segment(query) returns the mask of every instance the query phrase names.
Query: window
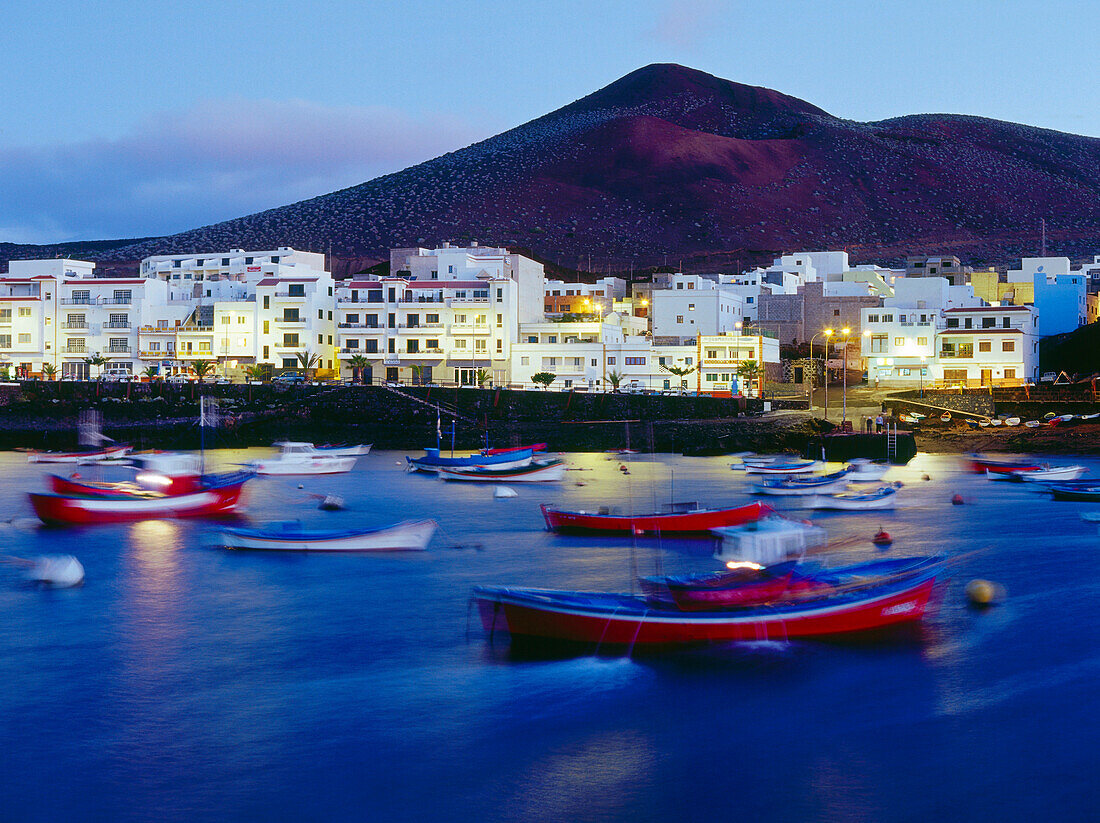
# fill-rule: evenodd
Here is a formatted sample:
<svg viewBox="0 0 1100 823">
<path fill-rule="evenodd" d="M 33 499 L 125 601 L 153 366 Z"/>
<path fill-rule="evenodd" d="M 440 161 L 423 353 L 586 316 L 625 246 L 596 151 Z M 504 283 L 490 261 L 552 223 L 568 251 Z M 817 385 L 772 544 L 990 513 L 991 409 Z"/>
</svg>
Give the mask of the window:
<svg viewBox="0 0 1100 823">
<path fill-rule="evenodd" d="M 1002 328 L 1011 328 L 1011 318 L 1006 316 L 1002 318 Z"/>
<path fill-rule="evenodd" d="M 298 283 L 288 284 L 288 296 L 293 297 L 305 297 L 305 288 L 304 284 Z"/>
<path fill-rule="evenodd" d="M 149 344 L 149 350 L 155 352 L 159 352 L 161 348 L 161 345 L 159 341 L 151 341 Z"/>
<path fill-rule="evenodd" d="M 487 350 L 487 341 L 483 338 L 479 338 L 474 341 L 474 347 L 475 351 L 483 352 Z"/>
<path fill-rule="evenodd" d="M 108 328 L 129 328 L 128 316 L 125 314 L 110 314 L 109 317 Z"/>
<path fill-rule="evenodd" d="M 616 363 L 616 358 L 613 356 L 607 358 L 607 361 L 608 365 L 615 365 Z"/>
<path fill-rule="evenodd" d="M 708 373 L 705 375 L 705 379 L 710 382 L 716 382 L 718 379 L 718 373 Z"/>
<path fill-rule="evenodd" d="M 712 350 L 708 349 L 706 355 L 708 359 L 718 359 L 718 350 Z"/>
<path fill-rule="evenodd" d="M 624 365 L 629 366 L 642 366 L 646 365 L 646 357 L 626 357 L 624 360 Z"/>
<path fill-rule="evenodd" d="M 359 349 L 359 339 L 347 339 L 345 342 L 345 348 L 350 349 Z"/>
<path fill-rule="evenodd" d="M 496 352 L 498 353 L 502 353 L 502 344 L 503 340 L 497 339 L 496 342 Z"/>
<path fill-rule="evenodd" d="M 298 334 L 285 333 L 283 339 L 283 348 L 297 348 L 299 344 L 299 339 Z"/>
<path fill-rule="evenodd" d="M 426 339 L 426 348 L 430 350 L 437 350 L 440 348 L 438 339 Z"/>
<path fill-rule="evenodd" d="M 945 381 L 967 381 L 967 369 L 944 369 L 943 374 Z"/>
<path fill-rule="evenodd" d="M 439 314 L 426 314 L 425 319 L 426 324 L 432 324 L 439 323 Z"/>
<path fill-rule="evenodd" d="M 528 366 L 529 364 L 529 360 L 530 358 L 526 356 L 522 356 L 524 357 L 521 357 L 521 366 Z"/>
<path fill-rule="evenodd" d="M 992 345 L 991 341 L 979 341 L 978 345 L 978 349 L 979 353 L 989 353 L 992 349 Z"/>
<path fill-rule="evenodd" d="M 317 341 L 319 345 L 323 345 L 323 335 L 318 333 L 318 337 Z"/>
<path fill-rule="evenodd" d="M 946 328 L 959 328 L 959 322 L 957 318 L 948 318 L 946 322 Z"/>
<path fill-rule="evenodd" d="M 270 334 L 270 321 L 266 320 L 263 323 L 263 334 Z"/>
<path fill-rule="evenodd" d="M 969 329 L 973 328 L 973 318 L 967 316 L 964 320 L 964 328 Z"/>
<path fill-rule="evenodd" d="M 872 353 L 886 353 L 888 350 L 888 334 L 872 334 L 869 339 L 869 351 Z"/>
<path fill-rule="evenodd" d="M 1015 368 L 1006 368 L 1004 371 L 1004 375 L 1005 379 L 1014 379 L 1016 375 L 1015 374 Z"/>
<path fill-rule="evenodd" d="M 131 302 L 132 298 L 132 294 L 131 290 L 114 290 L 113 295 L 113 302 L 117 304 L 127 304 Z"/>
<path fill-rule="evenodd" d="M 927 342 L 928 338 L 926 337 L 918 337 L 917 342 L 918 346 L 927 346 Z"/>
<path fill-rule="evenodd" d="M 894 337 L 894 345 L 900 347 L 905 345 L 905 337 Z"/>
<path fill-rule="evenodd" d="M 297 365 L 297 360 L 293 358 L 282 358 L 282 369 L 295 369 Z"/>
<path fill-rule="evenodd" d="M 18 336 L 18 342 L 21 344 L 29 344 L 31 341 L 31 335 L 28 333 L 20 333 Z"/>
<path fill-rule="evenodd" d="M 867 317 L 867 321 L 870 323 L 879 323 L 879 315 L 875 314 L 869 314 Z"/>
<path fill-rule="evenodd" d="M 981 317 L 982 323 L 981 328 L 994 328 L 996 325 L 996 317 Z"/>
<path fill-rule="evenodd" d="M 681 324 L 684 322 L 684 316 L 680 315 L 676 315 L 676 323 Z"/>
<path fill-rule="evenodd" d="M 20 307 L 18 311 L 18 317 L 30 317 L 32 313 L 32 309 L 28 307 Z"/>
<path fill-rule="evenodd" d="M 407 342 L 407 353 L 419 353 L 419 341 L 415 339 L 409 339 Z"/>
<path fill-rule="evenodd" d="M 901 376 L 905 376 L 906 377 L 910 376 L 911 372 L 911 370 L 907 368 L 903 368 L 901 369 L 900 370 Z"/>
<path fill-rule="evenodd" d="M 378 353 L 378 341 L 375 339 L 366 339 L 364 348 L 367 353 Z"/>
<path fill-rule="evenodd" d="M 694 311 L 695 309 L 695 304 L 693 303 L 689 303 L 688 306 L 688 310 L 690 311 Z"/>
<path fill-rule="evenodd" d="M 833 311 L 833 315 L 838 317 L 840 314 L 840 310 L 838 309 L 834 309 Z"/>
<path fill-rule="evenodd" d="M 269 351 L 269 346 L 264 346 L 262 352 L 262 359 L 266 360 L 270 358 Z"/>
<path fill-rule="evenodd" d="M 395 353 L 396 351 L 395 342 L 395 338 L 389 338 L 387 341 L 387 353 Z"/>
<path fill-rule="evenodd" d="M 536 335 L 530 335 L 527 339 L 528 344 L 529 343 L 538 343 L 538 336 Z"/>
<path fill-rule="evenodd" d="M 266 310 L 270 308 L 270 295 L 264 295 L 263 300 L 263 309 Z"/>
<path fill-rule="evenodd" d="M 220 318 L 221 325 L 229 325 L 231 318 L 227 315 L 222 315 Z"/>
<path fill-rule="evenodd" d="M 1015 349 L 1014 341 L 1008 340 L 1002 342 L 1002 352 L 1013 352 Z"/>
<path fill-rule="evenodd" d="M 590 364 L 593 368 L 598 366 L 598 359 L 595 358 L 591 359 Z"/>
<path fill-rule="evenodd" d="M 894 319 L 893 314 L 882 314 L 882 322 L 887 323 L 892 323 Z"/>
<path fill-rule="evenodd" d="M 453 342 L 453 349 L 467 349 L 467 341 L 464 339 L 455 339 Z"/>
<path fill-rule="evenodd" d="M 497 314 L 496 317 L 496 327 L 498 328 L 502 328 L 502 323 L 503 317 L 501 314 Z"/>
<path fill-rule="evenodd" d="M 322 309 L 318 309 L 317 315 L 319 320 L 323 320 L 324 318 L 324 314 Z"/>
</svg>

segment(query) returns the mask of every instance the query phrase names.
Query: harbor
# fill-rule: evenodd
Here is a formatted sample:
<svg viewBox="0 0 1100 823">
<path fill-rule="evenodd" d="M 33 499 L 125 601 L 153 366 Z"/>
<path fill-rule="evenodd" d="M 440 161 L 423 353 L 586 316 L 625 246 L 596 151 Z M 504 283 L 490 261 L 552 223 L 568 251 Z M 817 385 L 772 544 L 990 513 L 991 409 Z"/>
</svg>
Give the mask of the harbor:
<svg viewBox="0 0 1100 823">
<path fill-rule="evenodd" d="M 0 666 L 4 681 L 21 684 L 0 711 L 6 736 L 27 741 L 0 778 L 12 820 L 49 820 L 77 813 L 96 819 L 338 818 L 354 807 L 368 808 L 373 819 L 596 820 L 610 815 L 657 821 L 679 816 L 684 795 L 700 813 L 784 819 L 925 816 L 945 807 L 990 811 L 1015 819 L 1043 816 L 1056 789 L 1061 815 L 1087 817 L 1091 810 L 1090 663 L 1100 648 L 1087 593 L 1100 585 L 1095 524 L 1081 519 L 1098 504 L 1056 501 L 1030 483 L 995 483 L 955 456 L 920 454 L 907 465 L 890 467 L 880 481 L 897 485 L 897 505 L 889 511 L 811 511 L 796 498 L 752 495 L 767 476 L 730 470 L 737 457 L 564 453 L 565 480 L 516 486 L 513 499 L 495 498 L 492 484 L 452 483 L 405 469 L 411 453 L 371 449 L 347 474 L 257 477 L 246 485 L 237 519 L 187 518 L 69 528 L 41 528 L 26 499 L 53 467 L 0 453 L 0 499 L 12 519 L 2 527 L 10 555 L 76 554 L 88 573 L 81 588 L 41 588 L 5 572 L 0 607 L 9 619 Z M 954 558 L 921 622 L 890 638 L 853 641 L 778 638 L 658 651 L 609 645 L 580 652 L 528 649 L 484 630 L 471 598 L 478 585 L 638 593 L 640 576 L 705 574 L 722 568 L 708 535 L 562 535 L 546 530 L 541 504 L 576 512 L 613 503 L 637 514 L 687 499 L 709 506 L 744 506 L 756 500 L 825 531 L 831 562 L 852 564 L 934 554 Z M 439 524 L 425 550 L 374 554 L 226 551 L 219 536 L 225 528 L 295 519 L 303 529 L 376 529 L 393 523 L 399 518 Z M 229 472 L 269 457 L 272 449 L 208 450 L 207 471 Z M 983 610 L 969 604 L 966 584 L 977 579 L 993 581 L 1007 593 L 999 604 Z M 742 764 L 755 775 L 731 796 L 726 782 L 712 780 L 714 763 Z M 1030 739 L 1044 752 L 1045 797 L 1034 793 L 1035 753 L 1010 743 Z M 1100 477 L 1100 459 L 1041 460 L 1082 465 Z M 317 496 L 339 496 L 341 511 L 320 511 Z M 883 530 L 893 539 L 886 550 L 871 542 Z"/>
</svg>

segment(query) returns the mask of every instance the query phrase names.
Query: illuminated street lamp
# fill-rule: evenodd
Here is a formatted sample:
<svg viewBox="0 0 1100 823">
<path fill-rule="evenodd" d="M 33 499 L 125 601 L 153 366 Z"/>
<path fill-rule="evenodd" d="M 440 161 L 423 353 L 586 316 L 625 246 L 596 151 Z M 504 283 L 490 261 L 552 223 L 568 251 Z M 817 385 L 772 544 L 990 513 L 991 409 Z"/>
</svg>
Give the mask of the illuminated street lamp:
<svg viewBox="0 0 1100 823">
<path fill-rule="evenodd" d="M 810 364 L 810 406 L 812 411 L 814 384 L 813 343 L 817 336 L 824 335 L 828 338 L 833 333 L 832 329 L 825 329 L 815 334 L 811 337 L 809 354 Z M 827 373 L 823 368 L 823 381 L 826 391 L 825 407 L 826 411 L 826 419 L 827 417 Z M 827 361 L 827 349 L 825 353 Z"/>
<path fill-rule="evenodd" d="M 846 385 L 847 363 L 847 348 L 850 337 L 851 329 L 847 327 L 840 330 L 844 337 L 844 344 L 843 377 L 842 400 L 843 405 L 842 424 L 842 430 L 846 427 Z"/>
</svg>

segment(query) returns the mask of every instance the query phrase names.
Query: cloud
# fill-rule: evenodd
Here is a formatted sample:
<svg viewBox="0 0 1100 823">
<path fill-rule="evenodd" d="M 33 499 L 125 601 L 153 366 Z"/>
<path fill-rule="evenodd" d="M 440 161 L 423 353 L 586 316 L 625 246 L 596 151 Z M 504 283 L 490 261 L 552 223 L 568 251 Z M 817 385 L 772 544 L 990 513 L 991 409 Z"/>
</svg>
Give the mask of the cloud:
<svg viewBox="0 0 1100 823">
<path fill-rule="evenodd" d="M 0 241 L 40 243 L 79 239 L 107 239 L 168 234 L 286 204 L 356 184 L 457 149 L 493 134 L 494 127 L 447 114 L 415 115 L 385 107 L 329 107 L 305 101 L 235 100 L 204 101 L 188 110 L 152 116 L 132 133 L 111 141 L 99 139 L 49 146 L 0 149 Z"/>
<path fill-rule="evenodd" d="M 667 45 L 681 49 L 692 49 L 713 33 L 713 21 L 729 4 L 720 0 L 667 0 L 663 11 L 657 23 L 648 33 L 652 38 Z"/>
</svg>

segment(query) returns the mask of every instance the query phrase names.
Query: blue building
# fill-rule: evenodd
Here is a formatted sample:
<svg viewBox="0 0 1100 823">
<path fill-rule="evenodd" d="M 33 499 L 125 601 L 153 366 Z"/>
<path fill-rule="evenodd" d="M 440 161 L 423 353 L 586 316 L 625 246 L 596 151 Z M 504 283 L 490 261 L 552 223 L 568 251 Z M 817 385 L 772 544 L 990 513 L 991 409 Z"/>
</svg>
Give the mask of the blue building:
<svg viewBox="0 0 1100 823">
<path fill-rule="evenodd" d="M 1083 274 L 1047 273 L 1041 264 L 1033 274 L 1034 290 L 1034 304 L 1037 316 L 1037 334 L 1043 337 L 1072 331 L 1087 323 L 1086 279 Z"/>
</svg>

